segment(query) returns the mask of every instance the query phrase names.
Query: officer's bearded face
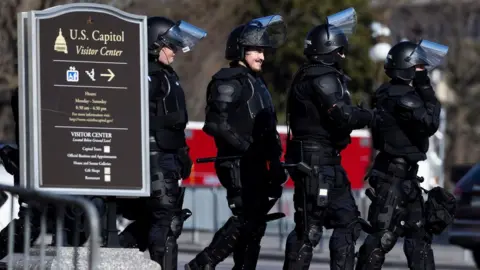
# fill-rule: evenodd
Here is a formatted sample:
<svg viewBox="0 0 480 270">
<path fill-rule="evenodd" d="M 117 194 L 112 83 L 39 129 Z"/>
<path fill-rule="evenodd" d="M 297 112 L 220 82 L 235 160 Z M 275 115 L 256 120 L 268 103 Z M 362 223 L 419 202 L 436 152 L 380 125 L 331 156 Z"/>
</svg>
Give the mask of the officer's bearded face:
<svg viewBox="0 0 480 270">
<path fill-rule="evenodd" d="M 166 65 L 170 65 L 174 61 L 175 53 L 173 50 L 165 46 L 160 51 L 158 61 Z"/>
<path fill-rule="evenodd" d="M 262 65 L 264 61 L 264 49 L 262 48 L 249 48 L 245 53 L 245 61 L 250 68 L 251 69 L 256 72 L 258 72 L 262 71 Z"/>
</svg>

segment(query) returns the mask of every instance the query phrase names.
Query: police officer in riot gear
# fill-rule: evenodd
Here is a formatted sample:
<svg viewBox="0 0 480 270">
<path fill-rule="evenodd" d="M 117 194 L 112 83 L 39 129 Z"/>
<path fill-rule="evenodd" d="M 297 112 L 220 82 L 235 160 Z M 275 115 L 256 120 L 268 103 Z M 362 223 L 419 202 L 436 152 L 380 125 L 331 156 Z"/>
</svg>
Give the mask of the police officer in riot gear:
<svg viewBox="0 0 480 270">
<path fill-rule="evenodd" d="M 213 76 L 207 90 L 206 120 L 203 130 L 214 138 L 217 148 L 216 172 L 221 183 L 226 189 L 228 204 L 233 214 L 222 228 L 215 234 L 211 243 L 190 262 L 186 265 L 184 269 L 212 269 L 232 253 L 235 265 L 232 269 L 255 269 L 260 251 L 260 243 L 266 228 L 266 222 L 271 220 L 267 214 L 281 195 L 282 185 L 286 180 L 286 173 L 279 162 L 282 152 L 279 136 L 276 130 L 276 115 L 270 94 L 260 73 L 264 59 L 264 50 L 279 47 L 286 40 L 286 27 L 281 16 L 273 15 L 255 19 L 246 24 L 236 27 L 230 34 L 227 41 L 225 56 L 230 61 L 230 67 L 222 69 Z"/>
<path fill-rule="evenodd" d="M 372 122 L 373 115 L 371 111 L 352 105 L 346 84 L 349 78 L 341 70 L 341 61 L 347 52 L 348 46 L 347 35 L 352 33 L 356 24 L 356 13 L 353 7 L 327 17 L 326 23 L 315 27 L 309 32 L 305 40 L 304 53 L 308 60 L 299 70 L 295 76 L 288 96 L 287 109 L 287 121 L 291 130 L 288 135 L 286 158 L 286 162 L 291 163 L 305 162 L 313 169 L 311 174 L 307 175 L 296 170 L 289 171 L 295 185 L 294 201 L 295 213 L 294 218 L 296 226 L 287 239 L 283 270 L 302 270 L 309 269 L 314 247 L 318 244 L 322 236 L 322 227 L 334 229 L 330 242 L 330 269 L 354 269 L 355 243 L 361 230 L 358 210 L 351 192 L 350 182 L 341 164 L 340 152 L 347 147 L 351 140 L 350 135 L 352 130 L 363 128 Z"/>
<path fill-rule="evenodd" d="M 149 215 L 148 222 L 137 216 L 138 223 L 149 224 L 147 246 L 150 253 L 151 259 L 159 263 L 163 269 L 177 269 L 177 240 L 181 233 L 184 220 L 190 216 L 191 212 L 187 209 L 182 210 L 185 188 L 179 186 L 179 180 L 189 178 L 192 162 L 189 156 L 189 149 L 186 143 L 185 130 L 188 120 L 185 95 L 176 73 L 170 65 L 178 51 L 188 52 L 202 39 L 206 36 L 206 32 L 184 21 L 175 22 L 163 17 L 150 17 L 147 22 L 148 26 L 148 37 L 150 117 L 150 155 L 151 195 L 146 202 Z M 139 237 L 146 228 L 137 224 L 131 224 L 126 233 L 130 233 Z M 145 239 L 138 239 L 139 244 Z M 129 238 L 124 234 L 121 238 Z"/>
<path fill-rule="evenodd" d="M 371 187 L 366 193 L 372 201 L 368 215 L 373 231 L 366 239 L 360 249 L 356 269 L 361 270 L 381 269 L 385 259 L 385 254 L 391 250 L 399 237 L 405 237 L 404 250 L 410 269 L 421 270 L 435 269 L 433 253 L 431 246 L 432 234 L 440 234 L 451 221 L 452 208 L 444 208 L 447 213 L 438 220 L 436 214 L 438 206 L 447 205 L 453 198 L 445 192 L 430 191 L 426 208 L 419 183 L 423 180 L 417 176 L 418 161 L 425 160 L 430 138 L 437 130 L 439 125 L 441 106 L 430 83 L 427 70 L 436 67 L 447 53 L 448 47 L 424 39 L 418 44 L 408 41 L 400 42 L 391 48 L 386 58 L 384 68 L 391 80 L 379 87 L 375 93 L 374 102 L 377 115 L 372 131 L 373 147 L 379 151 L 368 176 Z M 434 203 L 435 207 L 428 207 L 431 201 L 440 199 L 439 203 Z M 447 194 L 448 200 L 436 195 L 440 193 Z M 437 226 L 443 221 L 443 226 Z"/>
</svg>

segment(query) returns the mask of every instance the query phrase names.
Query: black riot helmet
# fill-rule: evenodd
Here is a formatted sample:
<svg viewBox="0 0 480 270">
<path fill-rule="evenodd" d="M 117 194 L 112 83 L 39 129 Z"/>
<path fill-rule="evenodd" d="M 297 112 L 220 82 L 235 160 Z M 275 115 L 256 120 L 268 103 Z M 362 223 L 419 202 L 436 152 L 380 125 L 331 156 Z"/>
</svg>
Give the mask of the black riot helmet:
<svg viewBox="0 0 480 270">
<path fill-rule="evenodd" d="M 345 54 L 348 49 L 348 36 L 354 32 L 357 21 L 356 12 L 354 8 L 349 8 L 329 16 L 327 18 L 325 23 L 317 26 L 310 30 L 305 40 L 304 49 L 304 55 L 308 57 L 311 60 L 321 62 L 325 64 L 334 64 L 340 61 L 342 57 L 338 54 Z"/>
<path fill-rule="evenodd" d="M 155 16 L 157 17 L 149 17 L 147 21 L 148 29 L 148 53 L 152 56 L 158 57 L 160 50 L 165 46 L 175 51 L 181 50 L 185 53 L 189 51 L 202 39 L 208 34 L 205 31 L 184 21 L 175 22 L 165 17 Z"/>
<path fill-rule="evenodd" d="M 409 41 L 403 41 L 398 43 L 391 48 L 386 57 L 384 66 L 387 76 L 393 79 L 400 79 L 406 81 L 412 80 L 415 76 L 416 66 L 423 65 L 427 70 L 431 70 L 438 66 L 444 58 L 448 51 L 448 47 L 437 43 L 426 40 L 421 40 L 419 44 Z"/>
<path fill-rule="evenodd" d="M 263 17 L 252 20 L 246 24 L 237 27 L 230 33 L 226 43 L 225 58 L 230 61 L 239 60 L 243 60 L 245 53 L 245 48 L 252 47 L 260 47 L 270 49 L 275 49 L 281 46 L 286 41 L 286 26 L 281 15 L 270 15 L 272 16 Z"/>
</svg>

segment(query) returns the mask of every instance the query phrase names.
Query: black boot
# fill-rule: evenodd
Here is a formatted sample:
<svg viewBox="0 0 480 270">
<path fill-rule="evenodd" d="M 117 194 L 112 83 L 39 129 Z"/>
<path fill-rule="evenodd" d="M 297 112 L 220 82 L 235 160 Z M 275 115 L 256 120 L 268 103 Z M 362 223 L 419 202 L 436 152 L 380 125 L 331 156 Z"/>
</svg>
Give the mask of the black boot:
<svg viewBox="0 0 480 270">
<path fill-rule="evenodd" d="M 203 251 L 199 253 L 196 257 L 187 264 L 185 266 L 185 270 L 214 270 L 215 268 L 211 258 L 208 254 L 207 249 L 204 249 Z"/>
</svg>

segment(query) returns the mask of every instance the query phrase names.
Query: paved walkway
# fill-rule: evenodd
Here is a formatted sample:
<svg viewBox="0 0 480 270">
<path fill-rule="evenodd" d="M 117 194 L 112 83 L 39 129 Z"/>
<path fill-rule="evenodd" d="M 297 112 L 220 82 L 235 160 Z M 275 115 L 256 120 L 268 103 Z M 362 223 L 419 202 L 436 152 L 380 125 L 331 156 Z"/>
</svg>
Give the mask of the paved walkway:
<svg viewBox="0 0 480 270">
<path fill-rule="evenodd" d="M 433 247 L 437 268 L 446 269 L 471 269 L 474 264 L 473 260 L 469 251 L 466 252 L 462 249 L 456 246 L 435 244 Z M 195 234 L 186 230 L 181 236 L 179 240 L 179 251 L 186 253 L 195 254 L 201 251 L 204 247 L 208 245 L 214 234 L 210 232 L 198 232 Z M 284 256 L 284 248 L 285 239 L 281 241 L 278 236 L 267 236 L 263 237 L 261 255 L 262 259 L 279 260 L 283 260 Z M 392 251 L 387 254 L 385 266 L 395 267 L 406 266 L 406 259 L 403 253 L 403 243 L 399 241 Z M 328 238 L 324 238 L 322 242 L 318 247 L 314 255 L 313 261 L 319 263 L 329 263 Z M 357 251 L 364 239 L 360 238 L 357 243 Z"/>
</svg>

